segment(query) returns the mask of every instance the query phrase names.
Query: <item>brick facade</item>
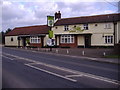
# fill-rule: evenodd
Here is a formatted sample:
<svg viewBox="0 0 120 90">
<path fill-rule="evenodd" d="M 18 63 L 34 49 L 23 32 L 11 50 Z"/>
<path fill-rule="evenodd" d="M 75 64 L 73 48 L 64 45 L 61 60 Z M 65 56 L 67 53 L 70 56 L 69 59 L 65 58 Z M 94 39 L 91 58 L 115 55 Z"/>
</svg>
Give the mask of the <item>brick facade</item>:
<svg viewBox="0 0 120 90">
<path fill-rule="evenodd" d="M 30 46 L 37 47 L 42 47 L 42 44 L 40 43 L 30 43 Z"/>
</svg>

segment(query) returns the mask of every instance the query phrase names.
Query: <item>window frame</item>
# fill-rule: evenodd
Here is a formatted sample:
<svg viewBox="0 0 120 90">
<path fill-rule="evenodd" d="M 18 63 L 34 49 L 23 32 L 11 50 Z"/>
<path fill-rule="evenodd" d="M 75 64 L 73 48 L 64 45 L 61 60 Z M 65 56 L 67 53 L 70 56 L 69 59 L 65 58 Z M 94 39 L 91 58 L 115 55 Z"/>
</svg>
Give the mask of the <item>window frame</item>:
<svg viewBox="0 0 120 90">
<path fill-rule="evenodd" d="M 31 38 L 30 36 L 30 43 L 41 43 L 41 37 L 36 36 L 32 36 Z"/>
<path fill-rule="evenodd" d="M 112 28 L 112 24 L 110 23 L 105 23 L 104 25 L 104 29 L 111 29 Z"/>
<path fill-rule="evenodd" d="M 74 35 L 61 35 L 61 37 L 60 41 L 63 45 L 65 43 L 70 44 L 74 43 Z"/>
<path fill-rule="evenodd" d="M 88 27 L 88 23 L 84 24 L 83 23 L 83 28 L 84 30 L 88 30 L 89 28 Z"/>
<path fill-rule="evenodd" d="M 113 44 L 113 36 L 111 35 L 107 36 L 104 36 L 104 43 L 107 44 Z"/>
<path fill-rule="evenodd" d="M 69 25 L 64 25 L 64 31 L 69 31 Z"/>
</svg>

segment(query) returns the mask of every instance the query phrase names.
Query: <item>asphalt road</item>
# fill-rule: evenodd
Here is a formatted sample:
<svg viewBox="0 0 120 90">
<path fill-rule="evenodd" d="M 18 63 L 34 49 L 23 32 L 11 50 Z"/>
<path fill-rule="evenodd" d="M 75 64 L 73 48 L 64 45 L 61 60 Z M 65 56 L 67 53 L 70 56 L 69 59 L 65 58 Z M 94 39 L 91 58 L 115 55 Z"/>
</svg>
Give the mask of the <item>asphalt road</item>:
<svg viewBox="0 0 120 90">
<path fill-rule="evenodd" d="M 3 46 L 2 53 L 2 88 L 119 88 L 120 86 L 120 81 L 118 77 L 120 72 L 119 72 L 118 68 L 119 66 L 117 64 L 103 63 L 93 61 L 89 60 L 86 60 L 82 58 L 78 58 L 65 56 L 53 54 L 47 54 L 45 53 L 26 50 L 22 50 L 13 48 L 4 48 Z"/>
</svg>

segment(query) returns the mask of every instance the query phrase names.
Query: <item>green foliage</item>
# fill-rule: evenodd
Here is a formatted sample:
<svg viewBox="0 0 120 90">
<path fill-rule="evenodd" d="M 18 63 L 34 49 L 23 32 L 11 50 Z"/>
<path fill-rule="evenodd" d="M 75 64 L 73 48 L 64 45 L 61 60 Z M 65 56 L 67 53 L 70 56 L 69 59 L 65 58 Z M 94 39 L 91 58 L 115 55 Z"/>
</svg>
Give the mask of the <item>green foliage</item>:
<svg viewBox="0 0 120 90">
<path fill-rule="evenodd" d="M 49 38 L 53 38 L 53 31 L 51 30 L 49 30 Z"/>
<path fill-rule="evenodd" d="M 30 44 L 30 39 L 28 37 L 26 40 L 27 45 L 28 44 Z"/>
<path fill-rule="evenodd" d="M 12 32 L 12 29 L 8 28 L 5 33 L 6 34 L 10 32 L 11 30 Z"/>
<path fill-rule="evenodd" d="M 0 44 L 5 44 L 5 34 L 2 30 L 2 32 L 0 32 Z"/>
<path fill-rule="evenodd" d="M 108 56 L 103 56 L 106 58 L 120 58 L 120 55 L 106 55 Z"/>
<path fill-rule="evenodd" d="M 1 31 L 0 34 L 0 44 L 5 44 L 5 34 L 6 34 L 12 30 L 13 29 L 8 28 L 5 32 Z"/>
</svg>

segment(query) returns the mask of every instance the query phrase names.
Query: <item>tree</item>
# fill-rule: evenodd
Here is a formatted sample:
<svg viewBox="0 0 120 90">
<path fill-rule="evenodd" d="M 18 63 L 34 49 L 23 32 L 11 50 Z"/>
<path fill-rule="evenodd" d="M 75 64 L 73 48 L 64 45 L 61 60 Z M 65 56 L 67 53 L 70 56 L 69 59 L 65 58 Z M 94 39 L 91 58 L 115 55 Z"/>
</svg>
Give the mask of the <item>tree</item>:
<svg viewBox="0 0 120 90">
<path fill-rule="evenodd" d="M 12 30 L 12 29 L 9 28 L 5 31 L 7 32 L 2 32 L 4 31 L 0 32 L 0 44 L 5 44 L 5 34 L 6 34 Z"/>
<path fill-rule="evenodd" d="M 5 34 L 2 30 L 2 32 L 0 32 L 0 44 L 5 44 Z"/>
<path fill-rule="evenodd" d="M 6 34 L 11 31 L 13 30 L 9 28 L 8 28 L 5 33 Z"/>
</svg>

